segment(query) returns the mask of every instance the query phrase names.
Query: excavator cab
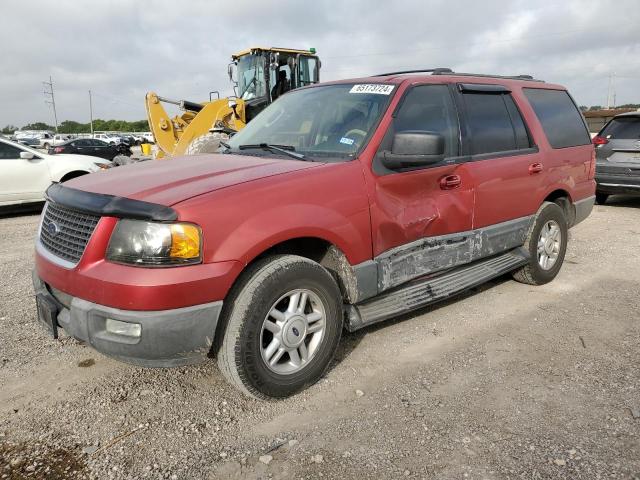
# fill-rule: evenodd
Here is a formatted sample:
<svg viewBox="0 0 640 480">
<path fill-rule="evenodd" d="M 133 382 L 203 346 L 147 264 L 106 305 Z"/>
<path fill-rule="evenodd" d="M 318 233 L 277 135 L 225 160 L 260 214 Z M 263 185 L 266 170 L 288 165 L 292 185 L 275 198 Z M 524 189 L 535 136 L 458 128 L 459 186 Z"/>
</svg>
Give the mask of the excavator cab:
<svg viewBox="0 0 640 480">
<path fill-rule="evenodd" d="M 237 97 L 244 101 L 246 121 L 250 121 L 258 113 L 281 95 L 290 90 L 319 82 L 320 59 L 315 55 L 315 48 L 308 51 L 272 48 L 253 48 L 231 56 L 233 61 L 229 66 L 229 79 L 236 84 Z"/>
<path fill-rule="evenodd" d="M 207 102 L 196 102 L 184 100 L 170 100 L 151 92 L 146 94 L 146 104 L 149 126 L 158 147 L 157 157 L 216 152 L 220 143 L 242 128 L 262 110 L 280 96 L 290 90 L 319 82 L 320 61 L 314 49 L 306 50 L 255 47 L 234 54 L 228 69 L 229 77 L 234 85 L 235 97 L 211 99 Z M 184 113 L 170 118 L 161 103 L 176 104 Z"/>
</svg>

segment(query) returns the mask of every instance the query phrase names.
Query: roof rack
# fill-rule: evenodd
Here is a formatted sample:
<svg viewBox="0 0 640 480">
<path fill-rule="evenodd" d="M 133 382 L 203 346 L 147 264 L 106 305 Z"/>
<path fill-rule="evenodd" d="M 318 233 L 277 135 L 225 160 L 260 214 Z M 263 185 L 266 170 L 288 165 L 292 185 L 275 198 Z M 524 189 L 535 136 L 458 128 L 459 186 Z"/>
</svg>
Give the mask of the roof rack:
<svg viewBox="0 0 640 480">
<path fill-rule="evenodd" d="M 376 76 L 388 76 L 405 74 L 416 73 L 430 73 L 433 75 L 444 75 L 467 76 L 490 78 L 495 78 L 519 80 L 538 82 L 544 83 L 543 80 L 536 79 L 530 75 L 520 75 L 510 76 L 490 74 L 465 73 L 461 72 L 456 72 L 449 68 L 435 68 L 431 69 L 423 69 L 400 71 L 386 73 L 375 75 Z"/>
<path fill-rule="evenodd" d="M 418 69 L 414 70 L 398 71 L 379 74 L 373 76 L 389 76 L 402 74 L 417 73 L 424 73 L 441 74 L 454 73 L 450 68 L 434 68 L 432 69 Z"/>
</svg>

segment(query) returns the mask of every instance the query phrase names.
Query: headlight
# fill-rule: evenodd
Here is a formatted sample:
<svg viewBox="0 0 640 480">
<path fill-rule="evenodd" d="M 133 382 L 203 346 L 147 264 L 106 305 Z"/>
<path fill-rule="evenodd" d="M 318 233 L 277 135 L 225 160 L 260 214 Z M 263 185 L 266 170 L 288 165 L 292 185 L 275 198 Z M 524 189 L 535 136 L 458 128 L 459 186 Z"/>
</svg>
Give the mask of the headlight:
<svg viewBox="0 0 640 480">
<path fill-rule="evenodd" d="M 106 255 L 107 260 L 122 263 L 144 266 L 171 266 L 193 264 L 202 262 L 201 250 L 202 240 L 201 229 L 196 225 L 185 223 L 166 224 L 136 220 L 122 219 L 117 224 L 111 236 Z"/>
</svg>

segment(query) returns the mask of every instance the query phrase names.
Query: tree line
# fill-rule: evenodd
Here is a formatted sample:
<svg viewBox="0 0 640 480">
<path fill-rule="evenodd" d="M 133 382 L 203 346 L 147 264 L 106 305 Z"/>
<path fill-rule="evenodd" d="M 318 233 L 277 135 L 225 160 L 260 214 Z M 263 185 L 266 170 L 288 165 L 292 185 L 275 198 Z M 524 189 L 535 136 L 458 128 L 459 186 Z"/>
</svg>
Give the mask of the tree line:
<svg viewBox="0 0 640 480">
<path fill-rule="evenodd" d="M 606 109 L 606 107 L 599 105 L 590 106 L 590 107 L 583 105 L 579 107 L 581 111 L 594 111 Z M 621 105 L 618 105 L 612 108 L 615 108 L 613 109 L 632 108 L 640 108 L 640 104 L 625 104 Z"/>
<path fill-rule="evenodd" d="M 93 126 L 94 131 L 111 131 L 134 132 L 140 132 L 149 131 L 148 120 L 131 121 L 94 119 Z M 83 123 L 67 120 L 65 120 L 58 125 L 58 132 L 67 134 L 90 133 L 91 129 L 90 123 Z M 25 125 L 21 128 L 11 125 L 5 126 L 0 132 L 4 134 L 12 134 L 16 131 L 21 130 L 46 130 L 55 131 L 55 127 L 43 122 L 36 122 Z"/>
</svg>

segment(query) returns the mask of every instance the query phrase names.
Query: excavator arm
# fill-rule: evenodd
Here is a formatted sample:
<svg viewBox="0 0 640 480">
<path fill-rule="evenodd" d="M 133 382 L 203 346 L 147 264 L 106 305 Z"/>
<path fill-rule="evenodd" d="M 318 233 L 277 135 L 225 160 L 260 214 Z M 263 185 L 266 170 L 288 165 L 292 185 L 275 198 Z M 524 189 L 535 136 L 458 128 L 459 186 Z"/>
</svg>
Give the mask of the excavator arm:
<svg viewBox="0 0 640 480">
<path fill-rule="evenodd" d="M 203 103 L 192 102 L 184 100 L 178 101 L 163 98 L 152 92 L 146 94 L 146 110 L 150 130 L 154 137 L 158 150 L 157 159 L 166 156 L 177 156 L 185 154 L 190 144 L 197 138 L 217 129 L 238 131 L 244 127 L 246 123 L 244 103 L 241 99 L 229 99 L 225 98 Z M 162 103 L 170 103 L 178 106 L 185 112 L 170 119 Z"/>
</svg>

